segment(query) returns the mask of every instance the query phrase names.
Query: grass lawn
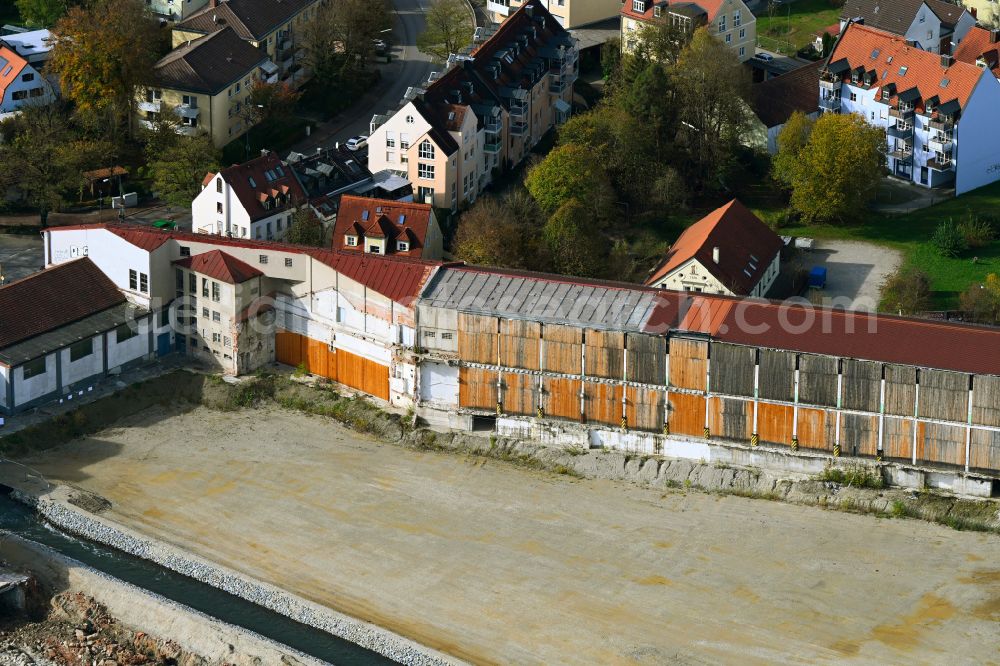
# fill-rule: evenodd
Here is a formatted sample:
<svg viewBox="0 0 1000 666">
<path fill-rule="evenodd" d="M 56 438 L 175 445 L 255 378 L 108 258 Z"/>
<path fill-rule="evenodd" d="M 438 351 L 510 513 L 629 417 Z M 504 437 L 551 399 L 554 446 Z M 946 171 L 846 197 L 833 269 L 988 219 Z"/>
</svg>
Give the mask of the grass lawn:
<svg viewBox="0 0 1000 666">
<path fill-rule="evenodd" d="M 936 227 L 949 217 L 958 222 L 966 217 L 970 211 L 989 213 L 1000 210 L 1000 183 L 995 183 L 959 197 L 908 214 L 890 215 L 874 212 L 870 213 L 864 223 L 848 227 L 820 225 L 797 225 L 781 227 L 779 234 L 832 239 L 845 239 L 871 242 L 899 249 L 904 253 L 904 264 L 918 267 L 927 273 L 931 279 L 934 299 L 933 307 L 937 309 L 953 309 L 958 307 L 958 295 L 971 284 L 980 282 L 990 273 L 1000 273 L 1000 240 L 995 240 L 988 246 L 969 251 L 955 259 L 942 257 L 929 241 Z M 775 220 L 784 207 L 780 202 L 763 198 L 748 204 L 765 221 Z"/>
<path fill-rule="evenodd" d="M 771 39 L 788 43 L 796 50 L 812 42 L 814 38 L 814 32 L 838 22 L 840 11 L 839 7 L 835 7 L 829 0 L 794 0 L 777 6 L 773 19 L 769 17 L 766 8 L 757 19 L 756 29 L 758 37 L 762 37 L 762 46 L 769 47 Z"/>
</svg>

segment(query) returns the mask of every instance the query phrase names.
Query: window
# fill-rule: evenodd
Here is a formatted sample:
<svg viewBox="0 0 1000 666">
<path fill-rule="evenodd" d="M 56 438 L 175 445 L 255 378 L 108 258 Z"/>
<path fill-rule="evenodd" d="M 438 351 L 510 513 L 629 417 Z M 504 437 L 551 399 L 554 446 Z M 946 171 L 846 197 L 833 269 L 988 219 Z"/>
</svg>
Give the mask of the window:
<svg viewBox="0 0 1000 666">
<path fill-rule="evenodd" d="M 29 82 L 34 80 L 34 73 L 26 73 L 21 76 L 21 81 L 24 82 Z"/>
<path fill-rule="evenodd" d="M 183 270 L 179 268 L 175 268 L 175 288 L 178 296 L 182 294 L 184 290 L 184 275 Z"/>
<path fill-rule="evenodd" d="M 411 115 L 407 115 L 405 119 L 406 123 L 409 124 L 413 124 L 415 118 Z"/>
<path fill-rule="evenodd" d="M 223 339 L 223 343 L 225 347 L 230 348 L 228 347 L 232 347 L 232 341 L 230 337 L 226 335 Z"/>
<path fill-rule="evenodd" d="M 409 243 L 405 241 L 398 241 L 396 245 L 397 251 L 401 252 L 405 252 L 409 250 Z"/>
<path fill-rule="evenodd" d="M 853 101 L 857 101 L 857 94 L 853 92 L 851 92 L 850 95 L 850 100 Z"/>
<path fill-rule="evenodd" d="M 223 203 L 221 202 L 217 202 L 217 214 L 223 214 Z"/>
<path fill-rule="evenodd" d="M 75 362 L 93 354 L 93 338 L 79 341 L 70 345 L 70 361 Z"/>
<path fill-rule="evenodd" d="M 149 293 L 148 275 L 144 273 L 140 273 L 139 288 L 140 293 Z"/>
<path fill-rule="evenodd" d="M 449 340 L 453 339 L 453 333 L 449 332 L 443 332 L 441 336 L 442 340 Z"/>
<path fill-rule="evenodd" d="M 214 281 L 210 284 L 212 284 L 212 300 L 215 302 L 219 302 L 221 297 L 221 293 L 220 284 Z"/>
<path fill-rule="evenodd" d="M 434 170 L 435 168 L 433 164 L 418 163 L 418 178 L 432 180 L 434 179 Z"/>
<path fill-rule="evenodd" d="M 160 311 L 159 327 L 165 327 L 169 325 L 170 321 L 170 310 L 166 308 Z"/>
<path fill-rule="evenodd" d="M 12 92 L 12 100 L 22 100 L 27 98 L 27 91 L 22 90 Z"/>
<path fill-rule="evenodd" d="M 28 379 L 36 376 L 46 374 L 46 357 L 43 356 L 29 361 L 22 366 L 24 379 Z"/>
<path fill-rule="evenodd" d="M 435 151 L 434 147 L 428 140 L 424 140 L 419 146 L 419 152 L 418 154 L 421 159 L 434 159 Z"/>
<path fill-rule="evenodd" d="M 138 327 L 130 323 L 125 323 L 118 326 L 115 330 L 115 333 L 117 344 L 122 342 L 138 336 Z"/>
<path fill-rule="evenodd" d="M 187 246 L 179 246 L 180 256 L 185 257 L 189 257 L 190 255 L 190 248 Z"/>
<path fill-rule="evenodd" d="M 277 231 L 281 231 L 283 227 L 283 222 L 282 218 L 278 217 L 276 224 L 276 227 Z"/>
<path fill-rule="evenodd" d="M 741 46 L 739 48 L 739 55 L 740 57 L 744 57 L 745 55 L 745 47 Z"/>
<path fill-rule="evenodd" d="M 358 244 L 358 238 L 355 236 L 347 235 L 345 237 L 346 245 L 350 247 L 356 247 Z"/>
<path fill-rule="evenodd" d="M 371 244 L 369 247 L 369 252 L 373 254 L 380 254 L 381 250 L 380 246 L 375 244 Z"/>
<path fill-rule="evenodd" d="M 718 32 L 725 32 L 727 29 L 727 25 L 726 16 L 722 15 L 719 19 L 718 24 Z"/>
<path fill-rule="evenodd" d="M 426 338 L 435 338 L 436 336 L 436 332 L 432 331 L 425 331 L 424 336 Z"/>
<path fill-rule="evenodd" d="M 395 156 L 396 155 L 394 151 L 386 151 L 386 162 L 394 163 L 396 161 Z"/>
<path fill-rule="evenodd" d="M 216 189 L 218 193 L 222 193 L 223 191 L 223 181 L 221 177 L 216 180 Z"/>
<path fill-rule="evenodd" d="M 189 291 L 192 295 L 197 293 L 197 278 L 195 274 L 189 272 L 188 277 L 188 281 Z"/>
<path fill-rule="evenodd" d="M 215 322 L 221 322 L 221 317 L 220 312 L 216 311 L 212 311 L 212 320 Z"/>
<path fill-rule="evenodd" d="M 129 272 L 129 288 L 135 292 L 138 288 L 138 274 L 136 270 L 130 269 Z"/>
<path fill-rule="evenodd" d="M 725 36 L 725 41 L 727 44 L 731 43 L 732 34 L 731 33 L 727 33 Z"/>
<path fill-rule="evenodd" d="M 645 0 L 633 0 L 633 11 L 641 13 L 645 12 Z"/>
<path fill-rule="evenodd" d="M 389 148 L 395 147 L 396 142 L 395 133 L 386 131 L 386 135 L 385 143 L 386 147 Z"/>
<path fill-rule="evenodd" d="M 207 320 L 210 316 L 210 312 L 208 308 L 203 306 L 202 311 L 202 318 Z"/>
<path fill-rule="evenodd" d="M 202 283 L 201 296 L 207 298 L 209 295 L 208 286 L 208 282 L 207 278 L 202 278 Z"/>
<path fill-rule="evenodd" d="M 212 341 L 213 343 L 217 343 L 221 342 L 221 333 L 212 332 Z"/>
<path fill-rule="evenodd" d="M 745 28 L 741 28 L 739 34 L 740 40 L 746 39 L 745 38 Z"/>
<path fill-rule="evenodd" d="M 262 264 L 266 264 L 268 263 L 268 259 L 267 255 L 259 255 L 259 263 Z M 259 229 L 258 232 L 259 234 Z"/>
</svg>

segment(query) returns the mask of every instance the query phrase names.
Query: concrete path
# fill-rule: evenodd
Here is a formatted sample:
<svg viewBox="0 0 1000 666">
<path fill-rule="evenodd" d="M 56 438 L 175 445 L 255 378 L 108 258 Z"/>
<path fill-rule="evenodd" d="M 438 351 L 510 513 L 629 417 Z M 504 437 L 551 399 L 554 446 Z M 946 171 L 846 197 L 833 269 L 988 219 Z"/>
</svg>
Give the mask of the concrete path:
<svg viewBox="0 0 1000 666">
<path fill-rule="evenodd" d="M 446 453 L 420 452 L 378 443 L 325 419 L 277 409 L 227 413 L 198 408 L 181 415 L 155 408 L 90 437 L 26 460 L 48 478 L 103 495 L 113 504 L 106 517 L 307 598 L 475 663 L 741 663 L 988 663 L 1000 656 L 1000 536 L 954 530 L 912 520 L 887 520 L 759 500 L 640 488 L 604 481 L 584 481 Z"/>
</svg>

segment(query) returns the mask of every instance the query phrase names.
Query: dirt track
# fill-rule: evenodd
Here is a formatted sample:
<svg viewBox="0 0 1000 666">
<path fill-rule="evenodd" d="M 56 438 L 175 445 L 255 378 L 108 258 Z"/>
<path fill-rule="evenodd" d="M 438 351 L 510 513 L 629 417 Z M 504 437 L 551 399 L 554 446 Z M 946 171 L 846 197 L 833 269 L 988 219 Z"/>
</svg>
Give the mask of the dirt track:
<svg viewBox="0 0 1000 666">
<path fill-rule="evenodd" d="M 985 663 L 1000 661 L 1000 536 L 961 532 L 911 520 L 885 520 L 764 501 L 675 491 L 666 493 L 608 482 L 578 480 L 450 454 L 417 452 L 376 443 L 323 418 L 279 410 L 221 413 L 201 408 L 181 416 L 153 410 L 91 438 L 36 456 L 30 463 L 49 477 L 101 494 L 114 504 L 106 516 L 314 600 L 468 660 L 480 662 L 663 663 L 749 663 L 846 661 Z"/>
</svg>

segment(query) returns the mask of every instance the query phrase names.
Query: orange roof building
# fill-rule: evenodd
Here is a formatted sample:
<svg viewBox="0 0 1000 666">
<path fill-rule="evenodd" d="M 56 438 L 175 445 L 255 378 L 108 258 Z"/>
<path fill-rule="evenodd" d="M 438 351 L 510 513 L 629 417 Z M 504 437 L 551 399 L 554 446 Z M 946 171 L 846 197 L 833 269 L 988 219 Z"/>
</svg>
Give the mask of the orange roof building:
<svg viewBox="0 0 1000 666">
<path fill-rule="evenodd" d="M 332 249 L 352 252 L 401 256 L 428 259 L 440 259 L 443 253 L 443 238 L 432 207 L 428 204 L 402 202 L 348 195 L 342 195 L 332 238 Z"/>
<path fill-rule="evenodd" d="M 1000 83 L 992 73 L 972 62 L 963 61 L 952 55 L 931 53 L 914 45 L 903 37 L 857 23 L 849 23 L 823 67 L 819 81 L 820 108 L 822 112 L 856 113 L 887 132 L 887 165 L 891 175 L 928 187 L 954 187 L 957 195 L 1000 179 L 1000 137 L 995 129 L 995 111 L 1000 105 Z"/>
<path fill-rule="evenodd" d="M 55 99 L 51 85 L 39 71 L 13 49 L 0 42 L 0 115 L 15 112 L 27 104 L 47 104 Z"/>
<path fill-rule="evenodd" d="M 663 261 L 645 283 L 650 286 L 676 290 L 739 296 L 761 297 L 765 295 L 780 271 L 780 252 L 783 242 L 770 228 L 740 202 L 735 199 L 706 216 L 684 231 L 671 247 Z"/>
</svg>

